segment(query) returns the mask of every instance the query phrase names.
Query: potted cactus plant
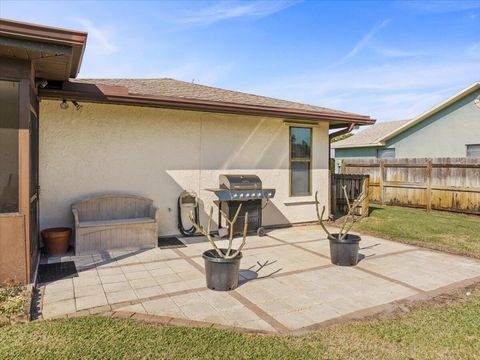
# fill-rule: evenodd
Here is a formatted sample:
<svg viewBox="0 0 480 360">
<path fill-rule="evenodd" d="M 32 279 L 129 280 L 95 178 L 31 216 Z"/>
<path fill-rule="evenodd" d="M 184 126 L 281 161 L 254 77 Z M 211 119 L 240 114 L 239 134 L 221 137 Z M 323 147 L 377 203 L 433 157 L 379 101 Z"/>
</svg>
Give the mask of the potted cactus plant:
<svg viewBox="0 0 480 360">
<path fill-rule="evenodd" d="M 350 202 L 346 189 L 346 185 L 342 187 L 347 204 L 348 211 L 343 220 L 342 225 L 338 233 L 330 233 L 323 222 L 323 217 L 325 210 L 325 206 L 323 206 L 321 214 L 320 214 L 318 206 L 318 191 L 315 195 L 316 211 L 319 223 L 325 232 L 330 243 L 330 250 L 331 262 L 336 265 L 345 266 L 355 266 L 358 262 L 359 241 L 361 241 L 361 237 L 357 235 L 349 234 L 349 232 L 355 223 L 363 217 L 363 215 L 359 217 L 356 216 L 355 212 L 357 208 L 366 198 L 367 194 L 363 192 L 352 202 Z"/>
<path fill-rule="evenodd" d="M 202 256 L 205 262 L 205 270 L 207 287 L 212 290 L 223 291 L 233 290 L 238 286 L 240 266 L 240 261 L 242 257 L 242 250 L 246 242 L 248 219 L 248 213 L 245 214 L 242 243 L 235 251 L 233 248 L 234 226 L 240 212 L 242 205 L 240 204 L 232 220 L 231 221 L 222 210 L 221 213 L 228 225 L 229 229 L 228 248 L 219 248 L 212 237 L 211 232 L 211 226 L 213 211 L 213 207 L 211 207 L 207 226 L 206 230 L 202 225 L 196 223 L 193 213 L 190 214 L 190 220 L 197 231 L 205 236 L 212 246 L 212 249 L 205 251 Z"/>
</svg>

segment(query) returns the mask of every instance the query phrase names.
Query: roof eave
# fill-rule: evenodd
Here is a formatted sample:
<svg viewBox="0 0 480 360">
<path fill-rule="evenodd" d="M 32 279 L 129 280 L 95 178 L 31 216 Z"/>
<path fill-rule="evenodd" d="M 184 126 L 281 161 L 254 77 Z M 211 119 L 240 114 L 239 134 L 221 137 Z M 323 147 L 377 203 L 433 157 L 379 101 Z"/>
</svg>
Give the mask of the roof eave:
<svg viewBox="0 0 480 360">
<path fill-rule="evenodd" d="M 66 29 L 34 24 L 0 18 L 0 35 L 16 39 L 22 39 L 39 42 L 71 46 L 73 52 L 70 71 L 70 77 L 74 78 L 78 75 L 83 57 L 88 34 L 84 32 Z"/>
<path fill-rule="evenodd" d="M 369 117 L 360 115 L 356 116 L 342 114 L 323 112 L 318 112 L 261 106 L 245 104 L 230 103 L 174 97 L 158 96 L 150 96 L 126 93 L 118 89 L 114 89 L 106 93 L 100 87 L 90 84 L 82 84 L 83 88 L 89 87 L 89 91 L 79 91 L 77 86 L 73 86 L 70 90 L 44 89 L 39 89 L 39 97 L 47 99 L 57 99 L 78 100 L 90 102 L 118 104 L 138 106 L 174 108 L 189 110 L 196 110 L 228 113 L 278 117 L 290 119 L 300 119 L 322 121 L 326 121 L 337 126 L 341 126 L 353 123 L 361 125 L 373 124 L 375 121 Z"/>
</svg>

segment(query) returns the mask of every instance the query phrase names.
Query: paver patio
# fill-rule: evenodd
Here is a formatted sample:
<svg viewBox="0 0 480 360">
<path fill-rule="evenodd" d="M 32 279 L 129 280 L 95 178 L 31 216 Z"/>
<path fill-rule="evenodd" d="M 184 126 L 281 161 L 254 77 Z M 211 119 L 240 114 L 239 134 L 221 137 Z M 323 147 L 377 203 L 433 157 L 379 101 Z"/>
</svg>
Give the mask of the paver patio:
<svg viewBox="0 0 480 360">
<path fill-rule="evenodd" d="M 193 321 L 197 324 L 225 326 L 271 332 L 290 332 L 311 330 L 341 319 L 369 314 L 395 302 L 419 298 L 473 281 L 480 280 L 480 261 L 468 258 L 433 251 L 369 236 L 362 236 L 360 263 L 355 267 L 338 267 L 331 264 L 329 258 L 329 245 L 318 225 L 271 230 L 266 237 L 250 236 L 243 253 L 240 287 L 233 291 L 219 292 L 208 290 L 205 285 L 202 252 L 211 247 L 203 237 L 181 238 L 188 247 L 173 249 L 155 249 L 140 251 L 115 251 L 86 256 L 49 258 L 47 262 L 74 261 L 78 271 L 78 276 L 40 285 L 41 293 L 41 315 L 46 319 L 68 315 L 91 314 L 114 311 L 121 315 L 147 319 L 156 317 L 174 323 Z"/>
</svg>

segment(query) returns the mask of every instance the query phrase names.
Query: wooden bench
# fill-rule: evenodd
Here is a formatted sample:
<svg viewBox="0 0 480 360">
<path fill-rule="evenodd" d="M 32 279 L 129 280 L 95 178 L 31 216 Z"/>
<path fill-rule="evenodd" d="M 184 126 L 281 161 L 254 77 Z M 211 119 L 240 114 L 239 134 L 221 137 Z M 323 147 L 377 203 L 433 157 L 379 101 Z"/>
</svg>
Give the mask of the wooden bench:
<svg viewBox="0 0 480 360">
<path fill-rule="evenodd" d="M 158 243 L 158 225 L 159 221 L 158 208 L 154 207 L 152 200 L 134 195 L 103 195 L 86 199 L 72 205 L 72 210 L 75 223 L 75 255 L 96 253 L 105 250 L 133 248 L 149 248 L 156 247 Z"/>
</svg>

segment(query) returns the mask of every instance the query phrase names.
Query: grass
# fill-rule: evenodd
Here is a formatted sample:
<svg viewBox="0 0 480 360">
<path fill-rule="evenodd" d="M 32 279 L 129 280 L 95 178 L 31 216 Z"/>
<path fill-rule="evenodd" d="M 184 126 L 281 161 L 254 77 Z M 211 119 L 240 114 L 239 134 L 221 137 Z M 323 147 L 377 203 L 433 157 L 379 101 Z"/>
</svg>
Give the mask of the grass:
<svg viewBox="0 0 480 360">
<path fill-rule="evenodd" d="M 388 206 L 384 207 L 376 206 L 371 206 L 370 215 L 355 226 L 355 230 L 411 244 L 423 246 L 459 254 L 480 258 L 480 216 L 471 216 L 460 214 L 433 211 L 429 213 L 423 210 L 409 208 Z"/>
<path fill-rule="evenodd" d="M 313 334 L 298 336 L 274 336 L 242 334 L 233 331 L 201 328 L 164 327 L 127 320 L 121 320 L 99 317 L 88 317 L 49 321 L 41 321 L 2 327 L 0 331 L 0 359 L 207 359 L 397 359 L 475 359 L 480 357 L 480 287 L 472 288 L 470 297 L 464 291 L 449 297 L 445 297 L 439 302 L 418 304 L 409 312 L 371 320 L 333 327 Z"/>
</svg>

